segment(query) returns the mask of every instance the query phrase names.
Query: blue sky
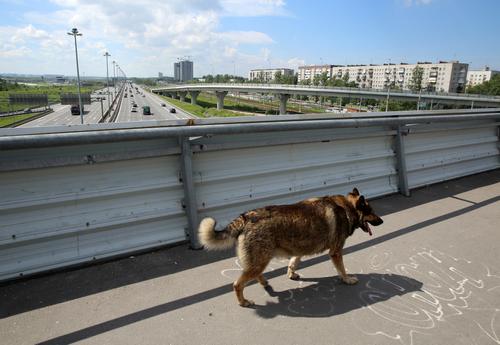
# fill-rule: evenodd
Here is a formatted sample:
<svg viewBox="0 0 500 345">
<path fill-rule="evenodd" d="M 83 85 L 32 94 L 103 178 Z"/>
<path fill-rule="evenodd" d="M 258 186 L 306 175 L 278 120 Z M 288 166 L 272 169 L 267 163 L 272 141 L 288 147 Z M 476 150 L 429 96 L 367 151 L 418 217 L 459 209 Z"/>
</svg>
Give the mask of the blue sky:
<svg viewBox="0 0 500 345">
<path fill-rule="evenodd" d="M 119 1 L 99 0 L 54 0 L 48 1 L 0 0 L 2 19 L 0 26 L 0 72 L 74 74 L 74 58 L 71 38 L 65 32 L 76 26 L 84 35 L 78 40 L 82 72 L 86 75 L 105 75 L 105 63 L 102 54 L 107 50 L 127 74 L 133 76 L 154 76 L 160 71 L 167 75 L 172 75 L 172 65 L 178 57 L 190 56 L 195 62 L 195 75 L 199 76 L 209 73 L 234 73 L 247 76 L 249 69 L 263 67 L 296 67 L 302 64 L 340 64 L 458 60 L 469 63 L 475 69 L 487 65 L 500 70 L 499 24 L 500 0 L 353 0 L 349 1 L 331 0 L 302 1 L 298 0 L 152 0 Z"/>
</svg>

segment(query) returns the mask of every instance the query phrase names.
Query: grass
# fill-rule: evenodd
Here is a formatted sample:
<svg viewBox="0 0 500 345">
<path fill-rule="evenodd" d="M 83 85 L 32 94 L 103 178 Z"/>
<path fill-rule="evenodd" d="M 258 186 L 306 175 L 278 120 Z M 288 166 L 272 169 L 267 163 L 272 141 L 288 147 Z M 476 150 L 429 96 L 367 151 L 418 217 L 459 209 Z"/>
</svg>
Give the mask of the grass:
<svg viewBox="0 0 500 345">
<path fill-rule="evenodd" d="M 0 117 L 0 127 L 10 127 L 12 124 L 22 120 L 28 119 L 37 115 L 41 113 L 38 112 L 36 113 L 24 114 L 7 116 L 3 117 Z"/>
<path fill-rule="evenodd" d="M 186 98 L 187 102 L 183 102 L 179 100 L 170 98 L 165 96 L 160 96 L 170 103 L 190 113 L 199 117 L 224 117 L 247 116 L 253 114 L 243 114 L 233 111 L 227 109 L 219 110 L 216 109 L 216 104 L 212 104 L 210 101 L 200 99 L 200 96 L 196 105 L 189 104 L 190 100 Z"/>
<path fill-rule="evenodd" d="M 10 93 L 15 94 L 47 94 L 50 103 L 60 103 L 60 93 L 77 93 L 77 85 L 39 85 L 37 86 L 26 86 L 20 87 L 7 91 L 0 91 L 0 112 L 4 112 L 20 110 L 30 107 L 33 107 L 33 105 L 21 104 L 15 104 L 10 108 L 8 97 Z M 92 87 L 82 87 L 81 90 L 82 93 L 90 93 L 102 87 L 103 86 L 94 86 Z"/>
</svg>

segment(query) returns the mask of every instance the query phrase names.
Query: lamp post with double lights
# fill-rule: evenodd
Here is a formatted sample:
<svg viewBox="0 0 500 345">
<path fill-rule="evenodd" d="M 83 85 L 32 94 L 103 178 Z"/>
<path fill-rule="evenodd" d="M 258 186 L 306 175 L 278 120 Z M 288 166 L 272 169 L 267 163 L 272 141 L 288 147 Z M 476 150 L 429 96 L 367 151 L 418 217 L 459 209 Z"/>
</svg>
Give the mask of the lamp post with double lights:
<svg viewBox="0 0 500 345">
<path fill-rule="evenodd" d="M 80 83 L 79 70 L 78 54 L 76 37 L 78 36 L 82 36 L 82 33 L 78 32 L 78 28 L 74 28 L 69 32 L 66 34 L 71 35 L 74 37 L 75 52 L 76 58 L 77 78 L 78 99 L 79 101 L 79 108 L 81 123 L 82 124 L 84 123 L 83 118 L 83 109 L 81 97 Z"/>
<path fill-rule="evenodd" d="M 117 65 L 115 60 L 112 61 L 113 67 L 113 97 L 113 101 L 116 97 L 116 69 Z"/>
</svg>

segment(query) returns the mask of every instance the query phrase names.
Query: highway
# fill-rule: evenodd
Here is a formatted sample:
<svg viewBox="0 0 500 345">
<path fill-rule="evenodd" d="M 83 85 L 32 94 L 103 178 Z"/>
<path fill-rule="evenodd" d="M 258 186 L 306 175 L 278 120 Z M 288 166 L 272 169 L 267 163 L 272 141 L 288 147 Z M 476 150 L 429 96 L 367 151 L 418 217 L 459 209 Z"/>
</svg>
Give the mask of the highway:
<svg viewBox="0 0 500 345">
<path fill-rule="evenodd" d="M 135 89 L 135 83 L 132 89 L 129 85 L 127 88 L 128 92 L 126 92 L 128 98 L 123 98 L 116 122 L 129 122 L 155 120 L 172 120 L 179 119 L 194 118 L 194 116 L 181 110 L 162 98 L 154 94 L 148 92 L 139 86 L 137 92 Z M 146 105 L 150 106 L 151 111 L 151 115 L 143 115 L 142 107 Z M 134 101 L 137 105 L 137 112 L 132 112 L 132 105 Z M 176 108 L 176 113 L 171 113 L 169 109 Z M 161 106 L 162 102 L 166 105 L 165 107 Z"/>
<path fill-rule="evenodd" d="M 63 125 L 77 125 L 81 124 L 80 115 L 72 115 L 70 111 L 70 105 L 65 105 L 57 104 L 52 106 L 53 112 L 40 118 L 29 122 L 19 127 L 41 127 Z M 102 116 L 100 101 L 92 101 L 91 105 L 84 105 L 84 116 L 83 114 L 84 124 L 93 124 L 98 123 Z M 106 112 L 108 105 L 107 99 L 103 101 L 103 111 Z M 100 95 L 96 93 L 92 95 L 92 99 L 99 96 L 108 98 L 106 94 Z M 114 88 L 110 88 L 111 92 Z"/>
</svg>

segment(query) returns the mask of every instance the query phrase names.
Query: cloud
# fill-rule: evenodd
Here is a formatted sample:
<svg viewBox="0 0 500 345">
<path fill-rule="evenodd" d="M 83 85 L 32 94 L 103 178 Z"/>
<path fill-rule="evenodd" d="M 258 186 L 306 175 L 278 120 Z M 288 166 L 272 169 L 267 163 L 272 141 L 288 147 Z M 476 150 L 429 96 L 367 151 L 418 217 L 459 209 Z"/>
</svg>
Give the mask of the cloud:
<svg viewBox="0 0 500 345">
<path fill-rule="evenodd" d="M 273 39 L 265 33 L 253 31 L 233 31 L 229 32 L 225 32 L 216 34 L 220 40 L 229 41 L 235 44 L 269 44 L 274 43 Z"/>
<path fill-rule="evenodd" d="M 290 14 L 286 10 L 285 5 L 286 5 L 284 0 L 221 0 L 221 4 L 224 10 L 224 15 L 231 16 L 241 16 L 245 17 L 254 16 L 281 16 Z"/>
<path fill-rule="evenodd" d="M 22 57 L 22 47 L 38 53 L 28 59 L 33 66 L 33 59 L 39 59 L 40 63 L 47 67 L 52 64 L 55 73 L 73 73 L 73 40 L 65 33 L 76 26 L 83 35 L 77 39 L 82 69 L 88 69 L 88 75 L 100 75 L 103 68 L 94 62 L 101 60 L 103 50 L 108 50 L 129 75 L 156 75 L 158 70 L 171 74 L 172 64 L 178 57 L 190 55 L 195 61 L 195 71 L 208 73 L 217 66 L 217 72 L 232 72 L 234 67 L 227 63 L 227 59 L 240 59 L 238 71 L 248 67 L 253 68 L 270 62 L 270 48 L 264 48 L 276 42 L 266 33 L 255 30 L 239 31 L 220 30 L 220 21 L 223 16 L 279 16 L 287 14 L 285 0 L 136 0 L 132 2 L 111 0 L 51 0 L 56 9 L 51 12 L 43 12 L 30 11 L 24 15 L 24 19 L 28 24 L 7 30 L 0 26 L 0 42 L 7 40 L 14 45 L 10 49 Z M 254 54 L 242 53 L 241 50 L 258 51 Z M 3 57 L 7 58 L 13 54 L 4 53 Z M 23 65 L 19 59 L 19 69 Z M 0 61 L 0 67 L 5 64 Z"/>
</svg>

